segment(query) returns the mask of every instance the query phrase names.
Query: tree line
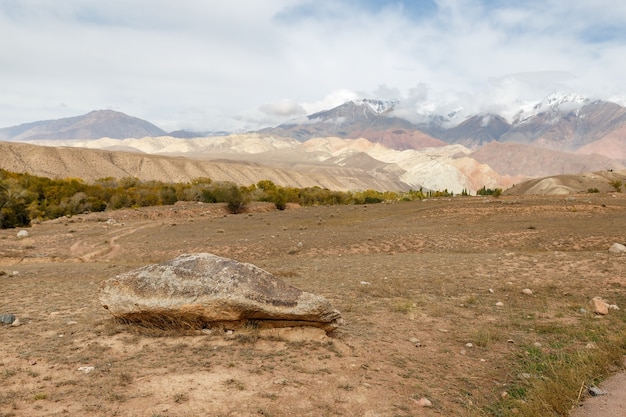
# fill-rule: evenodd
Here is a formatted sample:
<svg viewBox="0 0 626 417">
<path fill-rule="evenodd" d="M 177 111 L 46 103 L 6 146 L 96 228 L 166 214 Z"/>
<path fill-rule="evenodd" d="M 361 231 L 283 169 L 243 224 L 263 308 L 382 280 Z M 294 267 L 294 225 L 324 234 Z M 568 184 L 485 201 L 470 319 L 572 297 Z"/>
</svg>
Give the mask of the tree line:
<svg viewBox="0 0 626 417">
<path fill-rule="evenodd" d="M 158 181 L 143 181 L 133 177 L 119 178 L 107 177 L 88 183 L 78 178 L 53 179 L 24 173 L 15 173 L 0 169 L 0 228 L 8 228 L 29 226 L 33 220 L 48 220 L 60 217 L 99 211 L 175 204 L 178 201 L 195 201 L 209 203 L 225 203 L 228 210 L 232 213 L 239 213 L 245 211 L 246 205 L 253 201 L 271 202 L 280 210 L 284 210 L 290 202 L 305 206 L 351 204 L 371 204 L 389 201 L 408 201 L 430 197 L 450 196 L 449 191 L 433 191 L 411 190 L 407 192 L 398 192 L 369 190 L 354 192 L 335 191 L 319 187 L 296 188 L 280 186 L 267 179 L 248 186 L 240 186 L 232 182 L 214 181 L 209 178 L 197 178 L 187 183 L 169 183 Z"/>
</svg>

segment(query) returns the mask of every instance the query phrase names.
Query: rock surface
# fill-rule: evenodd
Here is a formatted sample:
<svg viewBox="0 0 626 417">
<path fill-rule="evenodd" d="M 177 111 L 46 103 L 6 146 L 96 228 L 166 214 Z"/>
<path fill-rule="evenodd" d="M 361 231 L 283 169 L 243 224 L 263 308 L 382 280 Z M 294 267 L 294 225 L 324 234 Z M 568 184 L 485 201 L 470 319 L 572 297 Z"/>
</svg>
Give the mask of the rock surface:
<svg viewBox="0 0 626 417">
<path fill-rule="evenodd" d="M 183 255 L 160 264 L 149 265 L 104 281 L 100 287 L 100 303 L 116 317 L 131 321 L 158 324 L 176 323 L 198 328 L 220 325 L 237 327 L 252 321 L 260 327 L 312 326 L 319 327 L 329 332 L 336 329 L 343 321 L 340 313 L 323 297 L 302 291 L 284 282 L 268 272 L 253 265 L 206 253 Z"/>
<path fill-rule="evenodd" d="M 609 303 L 600 297 L 595 297 L 590 300 L 590 305 L 592 309 L 592 310 L 595 314 L 604 315 L 610 314 L 609 313 Z"/>
</svg>

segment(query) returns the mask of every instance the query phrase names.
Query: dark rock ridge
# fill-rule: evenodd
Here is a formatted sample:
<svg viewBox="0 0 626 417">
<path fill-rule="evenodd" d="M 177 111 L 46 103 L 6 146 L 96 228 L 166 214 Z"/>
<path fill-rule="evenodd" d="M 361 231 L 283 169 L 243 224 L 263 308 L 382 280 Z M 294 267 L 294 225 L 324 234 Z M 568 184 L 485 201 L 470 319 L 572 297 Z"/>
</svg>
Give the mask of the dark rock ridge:
<svg viewBox="0 0 626 417">
<path fill-rule="evenodd" d="M 335 330 L 343 321 L 340 313 L 323 297 L 306 292 L 289 285 L 268 272 L 253 265 L 206 253 L 183 255 L 160 264 L 149 265 L 114 277 L 103 282 L 100 287 L 100 303 L 116 317 L 132 322 L 160 325 L 174 324 L 198 328 L 220 326 L 230 328 L 236 328 L 251 322 L 260 327 L 312 326 L 321 328 L 328 332 Z"/>
</svg>

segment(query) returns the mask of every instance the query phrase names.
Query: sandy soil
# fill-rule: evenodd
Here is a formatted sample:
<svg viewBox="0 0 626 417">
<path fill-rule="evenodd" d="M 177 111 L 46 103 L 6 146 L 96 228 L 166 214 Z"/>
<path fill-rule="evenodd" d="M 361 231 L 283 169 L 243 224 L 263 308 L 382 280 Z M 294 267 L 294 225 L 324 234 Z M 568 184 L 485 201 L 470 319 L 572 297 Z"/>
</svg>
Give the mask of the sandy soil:
<svg viewBox="0 0 626 417">
<path fill-rule="evenodd" d="M 615 242 L 626 242 L 626 194 L 598 194 L 556 197 L 455 198 L 406 203 L 355 206 L 291 208 L 280 212 L 267 205 L 253 205 L 248 213 L 228 216 L 220 205 L 192 204 L 82 215 L 33 225 L 26 238 L 16 238 L 17 230 L 0 230 L 0 313 L 14 313 L 22 323 L 20 327 L 0 326 L 0 416 L 254 416 L 439 416 L 488 415 L 488 405 L 498 401 L 519 377 L 513 366 L 531 345 L 547 351 L 559 349 L 563 330 L 623 320 L 626 307 L 626 255 L 610 254 L 607 249 Z M 119 273 L 191 252 L 209 252 L 258 265 L 303 290 L 326 296 L 343 314 L 347 324 L 329 336 L 318 329 L 277 330 L 261 333 L 252 329 L 231 334 L 218 332 L 181 335 L 144 331 L 115 323 L 97 301 L 99 282 Z M 601 296 L 624 308 L 599 319 L 580 311 L 593 296 Z M 418 405 L 422 397 L 432 402 L 430 408 Z M 574 341 L 582 349 L 591 341 L 583 339 Z M 532 289 L 533 295 L 522 294 L 524 288 Z"/>
</svg>

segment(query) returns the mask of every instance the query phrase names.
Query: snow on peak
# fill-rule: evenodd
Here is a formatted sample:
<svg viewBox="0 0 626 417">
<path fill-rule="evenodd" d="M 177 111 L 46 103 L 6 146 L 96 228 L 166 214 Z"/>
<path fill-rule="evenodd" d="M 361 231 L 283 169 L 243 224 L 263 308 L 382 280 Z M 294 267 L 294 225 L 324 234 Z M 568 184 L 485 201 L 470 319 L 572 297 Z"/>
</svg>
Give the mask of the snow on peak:
<svg viewBox="0 0 626 417">
<path fill-rule="evenodd" d="M 553 92 L 543 99 L 543 101 L 536 104 L 534 108 L 540 111 L 544 111 L 550 108 L 555 108 L 567 104 L 579 105 L 581 106 L 589 102 L 589 98 L 583 96 L 575 93 L 566 94 L 559 92 Z"/>
<path fill-rule="evenodd" d="M 522 123 L 538 115 L 538 114 L 550 111 L 569 111 L 577 109 L 589 103 L 590 99 L 579 94 L 573 93 L 567 94 L 560 92 L 553 92 L 547 96 L 541 101 L 527 104 L 522 106 L 522 107 L 515 117 L 515 123 Z"/>
<path fill-rule="evenodd" d="M 377 114 L 381 114 L 394 109 L 394 107 L 398 104 L 398 100 L 386 100 L 364 99 L 356 100 L 352 101 L 357 105 L 369 107 L 373 112 Z"/>
</svg>

